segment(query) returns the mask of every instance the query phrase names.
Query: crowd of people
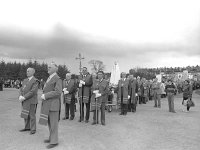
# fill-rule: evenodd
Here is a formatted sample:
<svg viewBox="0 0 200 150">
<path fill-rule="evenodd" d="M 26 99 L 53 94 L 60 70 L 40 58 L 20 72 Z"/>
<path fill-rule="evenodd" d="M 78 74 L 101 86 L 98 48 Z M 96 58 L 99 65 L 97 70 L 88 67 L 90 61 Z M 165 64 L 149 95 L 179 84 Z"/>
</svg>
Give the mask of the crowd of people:
<svg viewBox="0 0 200 150">
<path fill-rule="evenodd" d="M 79 103 L 79 122 L 89 123 L 90 117 L 90 113 L 93 113 L 92 125 L 100 124 L 104 126 L 106 125 L 105 112 L 107 104 L 113 103 L 114 96 L 116 93 L 117 105 L 120 105 L 120 115 L 127 115 L 128 112 L 136 113 L 136 109 L 139 104 L 146 104 L 149 100 L 154 100 L 154 107 L 161 108 L 161 98 L 168 96 L 169 112 L 175 113 L 174 104 L 174 96 L 177 91 L 177 85 L 170 78 L 165 82 L 158 82 L 157 78 L 150 80 L 146 80 L 145 78 L 135 77 L 131 74 L 121 73 L 121 78 L 116 86 L 109 85 L 109 79 L 104 79 L 104 71 L 98 71 L 96 75 L 91 75 L 88 71 L 86 67 L 83 67 L 81 74 L 77 77 L 73 74 L 67 72 L 65 80 L 61 80 L 57 74 L 58 66 L 54 63 L 48 64 L 48 71 L 49 77 L 45 83 L 43 83 L 42 88 L 43 92 L 40 99 L 42 101 L 39 122 L 42 125 L 48 125 L 49 129 L 49 138 L 43 141 L 50 144 L 46 148 L 52 148 L 58 145 L 58 122 L 60 119 L 61 103 L 62 101 L 65 108 L 63 120 L 74 120 L 76 109 L 76 103 Z M 30 131 L 31 135 L 36 133 L 36 112 L 38 101 L 38 90 L 40 86 L 40 81 L 34 77 L 35 69 L 33 68 L 27 68 L 27 78 L 23 80 L 20 90 L 19 100 L 22 105 L 21 117 L 25 119 L 25 128 L 19 131 Z M 192 98 L 192 87 L 189 80 L 185 80 L 182 88 L 183 94 L 183 106 L 189 111 L 190 107 L 194 105 Z M 99 114 L 101 114 L 100 119 L 100 123 L 99 120 Z"/>
</svg>

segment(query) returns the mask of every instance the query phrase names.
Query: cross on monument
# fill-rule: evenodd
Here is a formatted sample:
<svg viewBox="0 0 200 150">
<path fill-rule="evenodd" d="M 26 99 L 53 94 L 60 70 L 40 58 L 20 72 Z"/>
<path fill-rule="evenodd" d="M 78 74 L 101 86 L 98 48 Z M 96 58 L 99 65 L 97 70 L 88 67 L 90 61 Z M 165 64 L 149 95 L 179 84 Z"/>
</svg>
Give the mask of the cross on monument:
<svg viewBox="0 0 200 150">
<path fill-rule="evenodd" d="M 75 59 L 80 61 L 80 67 L 79 65 L 80 73 L 81 75 L 82 63 L 81 65 L 81 60 L 85 58 L 84 57 L 83 58 L 79 52 L 79 57 L 75 57 L 77 58 Z"/>
</svg>

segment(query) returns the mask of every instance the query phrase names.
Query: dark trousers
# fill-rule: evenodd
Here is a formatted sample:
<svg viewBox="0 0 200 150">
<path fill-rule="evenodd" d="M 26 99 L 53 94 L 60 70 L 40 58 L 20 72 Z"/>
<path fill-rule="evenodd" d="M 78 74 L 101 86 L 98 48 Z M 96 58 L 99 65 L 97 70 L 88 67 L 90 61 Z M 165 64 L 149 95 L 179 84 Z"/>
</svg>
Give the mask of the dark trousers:
<svg viewBox="0 0 200 150">
<path fill-rule="evenodd" d="M 129 99 L 128 102 L 128 112 L 131 112 L 132 108 L 131 104 L 132 105 L 131 103 L 131 99 Z"/>
<path fill-rule="evenodd" d="M 25 123 L 25 129 L 30 129 L 32 131 L 36 131 L 36 114 L 35 116 L 36 112 L 37 104 L 32 104 L 31 103 L 30 108 L 29 114 L 27 119 L 24 119 Z"/>
<path fill-rule="evenodd" d="M 131 103 L 130 105 L 131 107 L 131 112 L 136 112 L 136 104 Z"/>
<path fill-rule="evenodd" d="M 65 104 L 65 117 L 68 118 L 69 118 L 69 114 L 70 112 L 70 117 L 73 119 L 75 116 L 75 112 L 74 101 L 70 101 L 72 102 L 70 104 L 66 103 Z"/>
<path fill-rule="evenodd" d="M 161 107 L 161 95 L 156 93 L 154 93 L 154 98 L 153 96 L 155 105 L 153 106 L 157 107 Z"/>
<path fill-rule="evenodd" d="M 168 93 L 167 98 L 168 98 L 169 112 L 175 112 L 174 107 L 174 94 L 170 93 Z"/>
<path fill-rule="evenodd" d="M 105 105 L 104 101 L 101 105 L 101 123 L 104 124 L 105 124 Z M 98 109 L 96 113 L 96 109 L 93 114 L 93 121 L 96 123 L 98 123 L 99 114 L 99 110 Z M 97 118 L 96 119 L 96 117 L 97 117 Z"/>
<path fill-rule="evenodd" d="M 139 104 L 142 104 L 142 96 L 140 96 L 138 97 L 139 101 Z"/>
<path fill-rule="evenodd" d="M 50 134 L 49 136 L 50 144 L 58 144 L 58 126 L 59 112 L 57 111 L 51 111 L 49 112 L 48 121 L 48 125 Z"/>
<path fill-rule="evenodd" d="M 128 110 L 128 104 L 125 104 L 121 103 L 121 114 L 126 115 Z"/>
<path fill-rule="evenodd" d="M 82 109 L 81 106 L 81 102 L 80 105 L 80 120 L 82 120 L 83 122 L 84 118 L 84 104 L 86 107 L 86 113 L 85 120 L 89 120 L 90 112 L 90 103 L 89 102 L 87 103 L 82 103 Z M 82 111 L 82 117 L 81 114 L 81 109 Z"/>
</svg>

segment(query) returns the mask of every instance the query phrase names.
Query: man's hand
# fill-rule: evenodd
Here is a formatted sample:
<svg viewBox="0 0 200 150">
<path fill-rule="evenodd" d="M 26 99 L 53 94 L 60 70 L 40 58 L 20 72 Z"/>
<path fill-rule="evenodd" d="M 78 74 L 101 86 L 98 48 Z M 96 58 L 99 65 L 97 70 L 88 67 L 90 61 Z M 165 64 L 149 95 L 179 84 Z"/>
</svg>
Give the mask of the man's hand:
<svg viewBox="0 0 200 150">
<path fill-rule="evenodd" d="M 65 90 L 64 93 L 64 95 L 69 94 L 69 91 Z"/>
<path fill-rule="evenodd" d="M 25 97 L 24 97 L 20 95 L 19 97 L 19 101 L 22 102 L 25 100 Z"/>
<path fill-rule="evenodd" d="M 97 98 L 101 96 L 101 94 L 100 93 L 96 93 L 96 96 L 95 97 Z"/>
<path fill-rule="evenodd" d="M 80 80 L 80 83 L 83 85 L 85 85 L 85 82 L 82 80 Z"/>
<path fill-rule="evenodd" d="M 79 87 L 82 87 L 82 85 L 83 84 L 79 83 Z"/>
<path fill-rule="evenodd" d="M 94 90 L 93 93 L 95 94 L 99 93 L 99 90 Z"/>
<path fill-rule="evenodd" d="M 67 90 L 67 88 L 65 88 L 64 87 L 63 92 Z"/>
<path fill-rule="evenodd" d="M 46 100 L 45 97 L 45 95 L 43 93 L 41 97 L 42 100 Z"/>
<path fill-rule="evenodd" d="M 128 95 L 128 99 L 130 99 L 130 95 Z"/>
</svg>

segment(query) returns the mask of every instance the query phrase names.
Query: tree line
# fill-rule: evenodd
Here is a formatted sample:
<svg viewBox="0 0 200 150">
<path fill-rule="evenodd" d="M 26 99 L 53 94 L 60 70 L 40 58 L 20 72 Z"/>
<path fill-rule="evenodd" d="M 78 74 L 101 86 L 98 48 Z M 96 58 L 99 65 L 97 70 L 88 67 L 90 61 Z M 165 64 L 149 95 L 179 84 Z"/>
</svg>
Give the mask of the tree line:
<svg viewBox="0 0 200 150">
<path fill-rule="evenodd" d="M 0 63 L 0 78 L 2 78 L 5 80 L 9 79 L 14 80 L 18 79 L 23 80 L 25 77 L 26 79 L 26 71 L 28 67 L 32 67 L 36 69 L 35 77 L 39 79 L 39 80 L 43 79 L 45 82 L 48 76 L 47 67 L 48 67 L 47 63 L 38 63 L 35 59 L 35 61 L 30 60 L 30 61 L 26 63 L 12 62 L 4 63 L 6 62 L 2 60 Z M 149 68 L 141 68 L 139 67 L 130 69 L 129 72 L 129 74 L 133 74 L 136 78 L 138 76 L 143 77 L 147 79 L 152 79 L 156 77 L 156 74 L 160 74 L 162 72 L 166 74 L 172 74 L 176 72 L 183 72 L 184 70 L 188 70 L 189 73 L 196 72 L 200 72 L 200 66 L 196 65 L 198 66 L 177 67 L 172 68 L 172 67 Z M 87 63 L 90 64 L 93 72 L 95 73 L 99 71 L 100 70 L 105 70 L 105 66 L 102 61 L 96 60 L 92 60 Z M 70 72 L 70 70 L 65 66 L 67 65 L 59 65 L 58 68 L 58 74 L 63 80 L 65 77 L 66 73 Z M 105 73 L 109 76 L 110 76 L 110 73 Z"/>
</svg>

